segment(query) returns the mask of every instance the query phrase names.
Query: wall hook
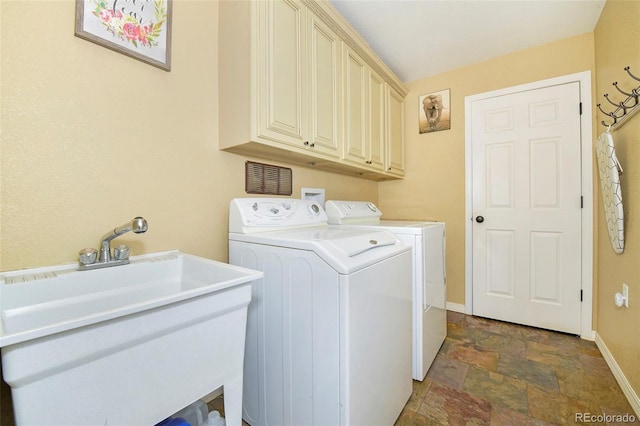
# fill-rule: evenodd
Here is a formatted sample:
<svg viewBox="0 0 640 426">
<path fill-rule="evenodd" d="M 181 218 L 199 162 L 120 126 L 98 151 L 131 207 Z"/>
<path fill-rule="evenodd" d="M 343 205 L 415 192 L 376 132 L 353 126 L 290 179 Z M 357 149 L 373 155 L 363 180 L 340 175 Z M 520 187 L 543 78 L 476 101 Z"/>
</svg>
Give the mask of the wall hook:
<svg viewBox="0 0 640 426">
<path fill-rule="evenodd" d="M 616 87 L 616 88 L 618 91 L 625 95 L 629 97 L 635 97 L 637 102 L 638 95 L 639 96 L 640 96 L 640 92 L 639 94 L 636 89 L 633 89 L 631 93 L 628 93 L 624 91 L 618 86 L 618 82 L 615 82 L 611 84 Z"/>
<path fill-rule="evenodd" d="M 611 112 L 607 112 L 602 109 L 601 104 L 597 104 L 598 109 L 605 115 L 611 118 L 614 122 L 608 123 L 604 120 L 600 123 L 607 128 L 607 132 L 623 125 L 623 123 L 640 110 L 640 86 L 635 88 L 629 93 L 621 89 L 617 81 L 612 84 L 619 92 L 626 96 L 625 100 L 619 103 L 615 103 L 610 99 L 608 94 L 604 94 L 605 99 L 616 108 Z M 640 81 L 640 78 L 637 77 L 630 72 L 630 67 L 628 66 L 624 68 L 624 69 L 632 79 Z"/>
<path fill-rule="evenodd" d="M 608 94 L 604 94 L 603 96 L 605 97 L 607 101 L 617 108 L 621 108 L 624 110 L 623 115 L 625 111 L 626 113 L 627 106 L 625 106 L 623 102 L 618 103 L 618 104 L 610 100 Z"/>
<path fill-rule="evenodd" d="M 597 106 L 602 113 L 614 119 L 614 123 L 625 114 L 623 112 L 620 116 L 616 116 L 615 113 L 616 112 L 608 112 L 604 111 L 601 107 L 601 104 L 597 104 Z M 615 104 L 613 104 L 616 106 L 619 106 Z"/>
<path fill-rule="evenodd" d="M 640 81 L 640 78 L 637 77 L 633 75 L 630 71 L 630 66 L 628 66 L 623 69 L 634 79 L 638 81 Z"/>
</svg>

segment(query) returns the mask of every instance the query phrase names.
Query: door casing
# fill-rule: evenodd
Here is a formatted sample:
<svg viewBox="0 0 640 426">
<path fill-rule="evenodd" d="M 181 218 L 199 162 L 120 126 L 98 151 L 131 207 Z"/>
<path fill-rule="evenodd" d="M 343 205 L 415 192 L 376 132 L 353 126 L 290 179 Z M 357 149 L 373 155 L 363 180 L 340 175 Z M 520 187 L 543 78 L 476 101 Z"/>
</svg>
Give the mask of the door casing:
<svg viewBox="0 0 640 426">
<path fill-rule="evenodd" d="M 591 85 L 591 71 L 586 71 L 506 88 L 465 97 L 465 314 L 472 314 L 473 280 L 472 254 L 473 245 L 472 222 L 473 216 L 472 193 L 472 161 L 471 108 L 472 102 L 511 94 L 519 92 L 574 82 L 579 82 L 582 109 L 581 122 L 581 171 L 583 204 L 582 213 L 582 250 L 581 254 L 582 274 L 581 337 L 590 340 L 594 340 L 595 333 L 592 327 L 593 293 L 593 190 L 592 106 Z"/>
</svg>

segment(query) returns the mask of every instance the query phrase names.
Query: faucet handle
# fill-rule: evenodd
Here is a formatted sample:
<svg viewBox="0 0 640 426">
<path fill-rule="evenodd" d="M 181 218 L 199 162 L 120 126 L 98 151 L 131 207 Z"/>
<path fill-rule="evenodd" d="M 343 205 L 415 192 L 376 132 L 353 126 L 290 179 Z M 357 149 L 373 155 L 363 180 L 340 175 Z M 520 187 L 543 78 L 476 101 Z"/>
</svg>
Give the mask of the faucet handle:
<svg viewBox="0 0 640 426">
<path fill-rule="evenodd" d="M 130 252 L 130 248 L 126 245 L 118 245 L 114 247 L 114 260 L 123 260 L 128 259 Z"/>
<path fill-rule="evenodd" d="M 93 248 L 86 248 L 81 250 L 80 250 L 78 254 L 79 256 L 79 263 L 83 265 L 94 264 L 97 258 L 97 250 Z"/>
</svg>

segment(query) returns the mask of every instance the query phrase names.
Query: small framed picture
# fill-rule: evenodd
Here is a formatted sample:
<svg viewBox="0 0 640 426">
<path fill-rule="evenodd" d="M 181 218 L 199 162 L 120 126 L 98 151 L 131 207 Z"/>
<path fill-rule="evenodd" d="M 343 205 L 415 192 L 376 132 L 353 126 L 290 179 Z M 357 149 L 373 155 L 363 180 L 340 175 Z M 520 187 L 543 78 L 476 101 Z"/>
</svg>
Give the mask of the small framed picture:
<svg viewBox="0 0 640 426">
<path fill-rule="evenodd" d="M 450 118 L 450 89 L 443 90 L 419 96 L 419 132 L 420 134 L 450 129 L 451 125 Z"/>
<path fill-rule="evenodd" d="M 150 64 L 166 71 L 170 71 L 171 34 L 171 18 L 172 0 L 76 0 L 76 22 L 75 35 L 102 46 Z"/>
</svg>

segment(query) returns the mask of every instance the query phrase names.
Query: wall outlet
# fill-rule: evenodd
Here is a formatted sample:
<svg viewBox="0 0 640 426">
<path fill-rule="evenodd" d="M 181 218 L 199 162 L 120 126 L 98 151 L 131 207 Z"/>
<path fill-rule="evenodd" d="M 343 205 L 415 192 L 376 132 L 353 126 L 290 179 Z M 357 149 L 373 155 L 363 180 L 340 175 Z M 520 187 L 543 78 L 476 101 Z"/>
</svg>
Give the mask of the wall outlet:
<svg viewBox="0 0 640 426">
<path fill-rule="evenodd" d="M 629 289 L 627 284 L 623 283 L 622 286 L 622 293 L 624 300 L 624 306 L 628 308 L 629 306 Z"/>
</svg>

